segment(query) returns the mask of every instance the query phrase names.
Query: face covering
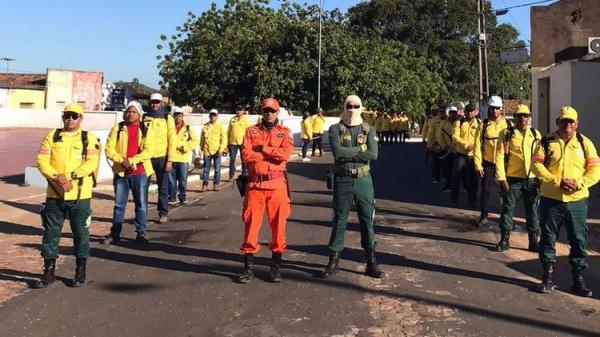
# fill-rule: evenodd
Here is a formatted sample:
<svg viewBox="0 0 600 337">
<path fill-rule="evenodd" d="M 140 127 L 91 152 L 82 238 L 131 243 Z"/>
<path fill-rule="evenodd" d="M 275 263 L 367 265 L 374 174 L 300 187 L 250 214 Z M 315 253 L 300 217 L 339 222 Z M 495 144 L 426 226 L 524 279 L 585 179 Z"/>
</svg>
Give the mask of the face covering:
<svg viewBox="0 0 600 337">
<path fill-rule="evenodd" d="M 278 119 L 276 119 L 271 123 L 267 122 L 264 118 L 262 121 L 262 125 L 269 131 L 270 131 L 279 123 Z"/>
<path fill-rule="evenodd" d="M 349 126 L 354 126 L 361 125 L 363 121 L 361 115 L 363 108 L 361 99 L 355 95 L 351 95 L 346 98 L 344 105 L 344 112 L 342 117 L 342 121 Z M 358 108 L 354 108 L 348 109 L 347 107 L 348 103 L 359 106 Z"/>
</svg>

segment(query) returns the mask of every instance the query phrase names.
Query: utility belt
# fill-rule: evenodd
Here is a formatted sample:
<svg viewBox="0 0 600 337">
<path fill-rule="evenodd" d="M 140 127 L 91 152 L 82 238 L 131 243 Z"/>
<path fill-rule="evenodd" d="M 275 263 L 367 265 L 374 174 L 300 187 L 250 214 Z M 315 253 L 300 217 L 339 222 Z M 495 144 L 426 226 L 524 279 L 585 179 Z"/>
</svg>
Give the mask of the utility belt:
<svg viewBox="0 0 600 337">
<path fill-rule="evenodd" d="M 261 175 L 254 175 L 252 174 L 248 175 L 248 182 L 263 182 L 281 178 L 285 177 L 285 171 L 272 171 L 267 174 Z"/>
<path fill-rule="evenodd" d="M 348 176 L 356 178 L 358 177 L 362 177 L 368 175 L 370 171 L 370 166 L 368 165 L 363 165 L 362 167 L 356 168 L 347 169 L 342 167 L 337 167 L 334 173 L 338 176 Z"/>
</svg>

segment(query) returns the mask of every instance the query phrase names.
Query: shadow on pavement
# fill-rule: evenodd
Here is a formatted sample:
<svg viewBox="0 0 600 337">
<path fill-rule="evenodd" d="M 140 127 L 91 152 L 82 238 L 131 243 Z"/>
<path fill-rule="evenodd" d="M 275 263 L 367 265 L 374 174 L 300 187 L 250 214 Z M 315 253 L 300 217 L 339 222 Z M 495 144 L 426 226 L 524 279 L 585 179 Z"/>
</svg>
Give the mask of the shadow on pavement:
<svg viewBox="0 0 600 337">
<path fill-rule="evenodd" d="M 23 210 L 34 214 L 38 214 L 40 213 L 41 205 L 38 203 L 31 203 L 17 202 L 4 200 L 0 200 L 0 202 L 8 206 Z"/>
<path fill-rule="evenodd" d="M 34 284 L 33 283 L 41 277 L 41 274 L 37 274 L 23 271 L 19 271 L 10 269 L 0 269 L 0 280 L 10 281 L 15 282 L 23 283 L 30 287 Z M 71 280 L 60 276 L 56 276 L 57 281 L 60 281 L 66 285 L 71 283 Z"/>
<path fill-rule="evenodd" d="M 12 175 L 0 177 L 0 182 L 8 184 L 17 185 L 22 185 L 24 182 L 24 174 L 18 174 L 16 175 Z"/>
</svg>

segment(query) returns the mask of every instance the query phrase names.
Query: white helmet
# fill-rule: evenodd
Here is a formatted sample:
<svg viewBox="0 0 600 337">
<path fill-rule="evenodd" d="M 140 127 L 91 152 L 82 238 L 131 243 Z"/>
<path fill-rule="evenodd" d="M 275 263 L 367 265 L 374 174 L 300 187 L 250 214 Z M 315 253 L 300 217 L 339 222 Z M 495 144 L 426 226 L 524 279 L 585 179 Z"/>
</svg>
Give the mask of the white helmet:
<svg viewBox="0 0 600 337">
<path fill-rule="evenodd" d="M 491 96 L 489 99 L 488 104 L 489 106 L 494 107 L 501 108 L 503 107 L 503 103 L 501 98 L 498 96 Z"/>
</svg>

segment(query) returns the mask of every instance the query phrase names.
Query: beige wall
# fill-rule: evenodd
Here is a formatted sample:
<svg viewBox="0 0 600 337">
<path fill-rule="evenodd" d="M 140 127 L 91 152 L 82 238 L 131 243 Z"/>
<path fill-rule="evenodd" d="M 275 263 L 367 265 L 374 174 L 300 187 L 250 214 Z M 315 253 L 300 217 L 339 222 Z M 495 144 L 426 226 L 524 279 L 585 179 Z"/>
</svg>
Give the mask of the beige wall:
<svg viewBox="0 0 600 337">
<path fill-rule="evenodd" d="M 65 70 L 48 69 L 47 72 L 46 109 L 62 109 L 67 104 L 72 103 L 72 88 L 73 76 L 71 71 Z"/>
<path fill-rule="evenodd" d="M 7 108 L 21 108 L 23 104 L 28 104 L 32 103 L 31 109 L 44 109 L 44 104 L 45 94 L 44 90 L 24 89 L 9 89 L 8 93 L 7 102 Z"/>
</svg>

